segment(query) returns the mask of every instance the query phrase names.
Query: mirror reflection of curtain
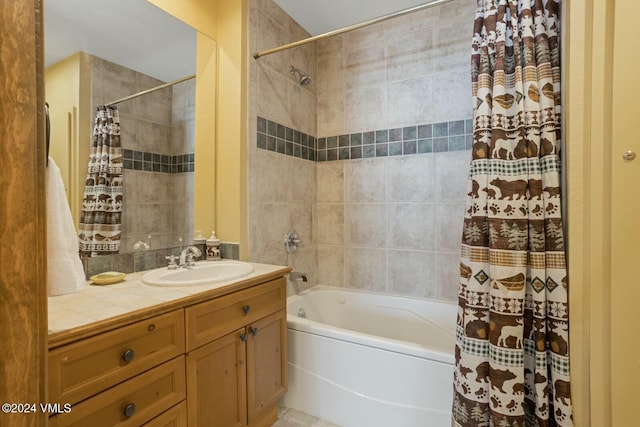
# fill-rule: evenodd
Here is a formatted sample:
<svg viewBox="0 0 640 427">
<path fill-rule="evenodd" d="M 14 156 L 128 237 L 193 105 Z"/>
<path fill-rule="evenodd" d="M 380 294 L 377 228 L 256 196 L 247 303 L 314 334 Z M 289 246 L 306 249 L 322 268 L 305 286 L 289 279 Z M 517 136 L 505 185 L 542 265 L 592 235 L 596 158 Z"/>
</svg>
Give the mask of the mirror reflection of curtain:
<svg viewBox="0 0 640 427">
<path fill-rule="evenodd" d="M 122 185 L 123 175 L 123 162 L 120 135 L 119 113 L 117 107 L 113 106 L 98 107 L 94 124 L 93 135 L 79 226 L 79 253 L 83 257 L 118 253 L 120 248 L 122 213 L 123 189 Z"/>
</svg>

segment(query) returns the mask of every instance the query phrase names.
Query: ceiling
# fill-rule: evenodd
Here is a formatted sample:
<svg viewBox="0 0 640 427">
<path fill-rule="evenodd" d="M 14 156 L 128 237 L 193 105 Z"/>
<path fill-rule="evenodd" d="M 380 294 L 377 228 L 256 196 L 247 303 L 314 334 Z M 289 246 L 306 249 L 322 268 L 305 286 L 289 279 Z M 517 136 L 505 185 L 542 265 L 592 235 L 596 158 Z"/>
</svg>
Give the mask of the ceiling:
<svg viewBox="0 0 640 427">
<path fill-rule="evenodd" d="M 83 51 L 165 81 L 171 81 L 195 73 L 196 43 L 196 31 L 181 21 L 169 15 L 145 0 L 53 0 L 44 2 L 45 38 L 45 66 L 49 66 L 79 51 Z M 273 0 L 311 34 L 316 35 L 425 3 L 424 0 Z"/>
<path fill-rule="evenodd" d="M 382 16 L 429 2 L 429 0 L 303 0 L 273 0 L 289 15 L 312 35 L 317 35 Z"/>
</svg>

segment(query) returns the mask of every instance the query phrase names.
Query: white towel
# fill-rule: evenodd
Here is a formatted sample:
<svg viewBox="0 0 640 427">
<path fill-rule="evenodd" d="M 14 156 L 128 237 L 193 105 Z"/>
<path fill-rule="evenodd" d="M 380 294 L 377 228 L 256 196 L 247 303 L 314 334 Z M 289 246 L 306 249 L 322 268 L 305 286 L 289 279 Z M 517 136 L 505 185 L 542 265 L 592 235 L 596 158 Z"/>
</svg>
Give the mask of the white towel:
<svg viewBox="0 0 640 427">
<path fill-rule="evenodd" d="M 66 197 L 62 178 L 58 167 L 50 156 L 48 160 L 47 181 L 47 286 L 49 296 L 61 295 L 76 292 L 85 288 L 87 284 L 82 264 L 78 254 L 78 243 L 76 231 Z"/>
</svg>

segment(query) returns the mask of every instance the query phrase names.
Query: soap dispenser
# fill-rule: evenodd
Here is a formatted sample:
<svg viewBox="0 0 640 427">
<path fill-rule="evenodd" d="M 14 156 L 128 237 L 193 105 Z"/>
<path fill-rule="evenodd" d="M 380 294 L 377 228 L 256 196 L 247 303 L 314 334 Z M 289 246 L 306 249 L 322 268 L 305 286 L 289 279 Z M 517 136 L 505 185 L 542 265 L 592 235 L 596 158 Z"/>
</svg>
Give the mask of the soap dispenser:
<svg viewBox="0 0 640 427">
<path fill-rule="evenodd" d="M 206 241 L 206 246 L 207 260 L 210 261 L 221 260 L 220 249 L 220 240 L 216 236 L 213 230 L 211 235 Z"/>
</svg>

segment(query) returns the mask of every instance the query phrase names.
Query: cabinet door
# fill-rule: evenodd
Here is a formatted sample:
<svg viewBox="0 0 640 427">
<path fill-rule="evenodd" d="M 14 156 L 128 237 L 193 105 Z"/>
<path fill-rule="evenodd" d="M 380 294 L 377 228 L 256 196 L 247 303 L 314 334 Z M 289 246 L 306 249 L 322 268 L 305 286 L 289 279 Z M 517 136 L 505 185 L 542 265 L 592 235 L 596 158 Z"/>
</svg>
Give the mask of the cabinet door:
<svg viewBox="0 0 640 427">
<path fill-rule="evenodd" d="M 163 413 L 149 422 L 143 425 L 143 427 L 187 427 L 187 412 L 186 401 L 182 401 L 180 404 L 176 405 Z"/>
<path fill-rule="evenodd" d="M 242 426 L 246 425 L 246 384 L 245 361 L 245 329 L 243 328 L 216 340 L 187 354 L 187 383 L 188 425 L 194 427 L 219 427 Z"/>
<path fill-rule="evenodd" d="M 287 364 L 286 351 L 286 329 L 287 323 L 286 310 L 281 310 L 267 317 L 248 326 L 249 339 L 247 341 L 247 386 L 248 416 L 250 425 L 264 417 L 269 416 L 270 411 L 275 417 L 277 413 L 277 401 L 286 391 L 287 384 L 286 373 Z"/>
</svg>

